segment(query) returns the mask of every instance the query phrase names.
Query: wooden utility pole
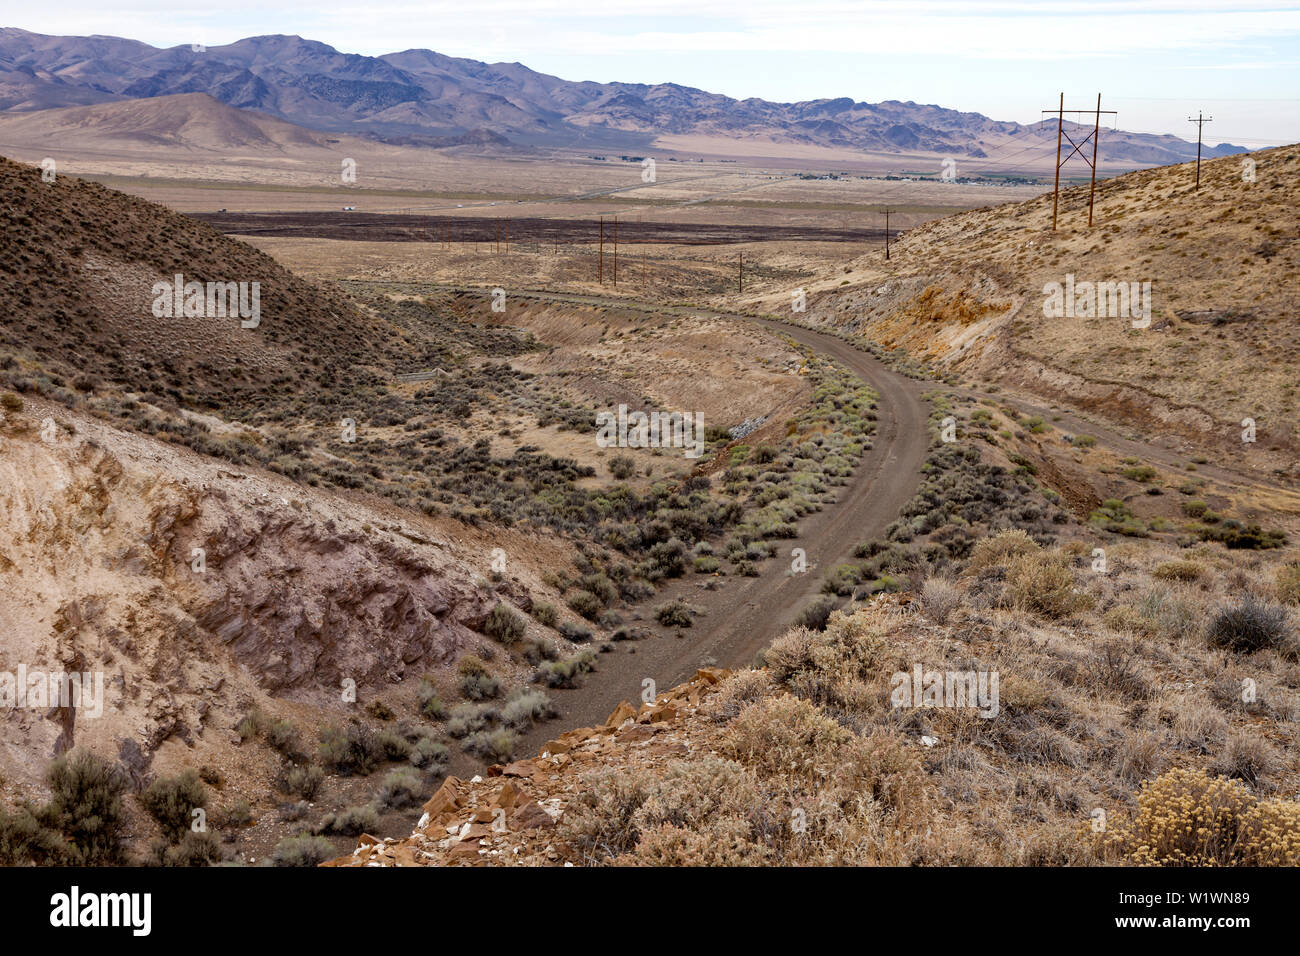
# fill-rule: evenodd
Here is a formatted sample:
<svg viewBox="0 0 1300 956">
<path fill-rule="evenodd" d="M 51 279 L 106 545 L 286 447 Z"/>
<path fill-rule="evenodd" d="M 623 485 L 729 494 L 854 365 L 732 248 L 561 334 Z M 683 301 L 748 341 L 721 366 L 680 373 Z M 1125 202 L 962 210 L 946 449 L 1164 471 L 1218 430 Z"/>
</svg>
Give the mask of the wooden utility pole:
<svg viewBox="0 0 1300 956">
<path fill-rule="evenodd" d="M 739 270 L 738 279 L 738 284 L 739 292 L 743 294 L 743 253 L 738 253 L 738 266 Z"/>
<path fill-rule="evenodd" d="M 600 219 L 600 234 L 599 257 L 599 262 L 598 273 L 599 283 L 603 286 L 603 243 L 604 239 L 603 222 L 603 215 Z"/>
<path fill-rule="evenodd" d="M 1100 117 L 1103 113 L 1116 116 L 1116 111 L 1102 111 L 1100 107 L 1102 94 L 1098 93 L 1094 130 L 1077 144 L 1063 128 L 1063 113 L 1081 114 L 1087 112 L 1083 110 L 1063 110 L 1064 94 L 1062 91 L 1057 112 L 1058 116 L 1058 136 L 1053 196 L 1053 231 L 1057 229 L 1060 169 L 1077 152 L 1091 167 L 1091 181 L 1089 199 L 1089 227 L 1093 221 L 1097 154 L 1097 144 L 1099 139 Z M 1068 141 L 1073 148 L 1063 161 L 1061 158 L 1062 139 Z M 1091 160 L 1081 151 L 1091 138 L 1094 148 Z M 1042 113 L 1051 113 L 1049 109 Z"/>
<path fill-rule="evenodd" d="M 890 256 L 890 251 L 889 246 L 890 234 L 889 217 L 892 210 L 887 207 L 884 211 L 886 219 L 885 244 L 885 260 L 889 262 Z"/>
<path fill-rule="evenodd" d="M 509 251 L 509 220 L 507 216 L 504 225 L 505 251 L 508 256 Z"/>
<path fill-rule="evenodd" d="M 617 290 L 618 280 L 618 223 L 617 216 L 613 216 L 613 285 Z"/>
<path fill-rule="evenodd" d="M 1188 121 L 1198 124 L 1198 145 L 1196 172 L 1196 182 L 1195 189 L 1199 190 L 1199 177 L 1201 161 L 1202 143 L 1202 131 L 1204 123 L 1213 121 L 1212 117 L 1204 117 L 1202 112 L 1198 112 L 1198 117 L 1194 119 L 1189 117 Z"/>
</svg>

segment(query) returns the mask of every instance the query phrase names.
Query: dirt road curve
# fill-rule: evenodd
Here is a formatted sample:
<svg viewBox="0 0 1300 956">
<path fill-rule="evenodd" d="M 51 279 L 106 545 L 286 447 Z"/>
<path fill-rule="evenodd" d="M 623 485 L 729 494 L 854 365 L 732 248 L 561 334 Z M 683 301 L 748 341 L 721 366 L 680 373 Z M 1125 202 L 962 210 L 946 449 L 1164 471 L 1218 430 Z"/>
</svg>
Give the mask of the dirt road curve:
<svg viewBox="0 0 1300 956">
<path fill-rule="evenodd" d="M 638 704 L 644 679 L 651 678 L 662 691 L 686 680 L 700 665 L 749 666 L 758 652 L 787 628 L 807 600 L 819 592 L 825 571 L 850 556 L 856 544 L 878 535 L 916 491 L 928 443 L 927 412 L 918 383 L 892 371 L 866 353 L 833 336 L 777 322 L 711 312 L 739 322 L 758 323 L 825 354 L 861 376 L 880 395 L 877 429 L 872 449 L 865 454 L 837 502 L 801 521 L 799 538 L 783 542 L 777 557 L 765 562 L 759 578 L 725 577 L 719 591 L 696 590 L 689 578 L 672 589 L 704 612 L 682 637 L 662 636 L 619 644 L 613 653 L 599 655 L 598 669 L 579 690 L 552 692 L 563 716 L 538 727 L 522 739 L 516 753 L 529 756 L 565 729 L 602 723 L 622 699 Z M 652 312 L 699 314 L 702 310 L 681 309 L 591 296 L 537 293 L 528 298 L 622 307 L 641 307 Z M 804 548 L 809 569 L 803 574 L 790 574 L 792 548 Z M 642 607 L 644 614 L 670 596 L 666 592 Z"/>
</svg>

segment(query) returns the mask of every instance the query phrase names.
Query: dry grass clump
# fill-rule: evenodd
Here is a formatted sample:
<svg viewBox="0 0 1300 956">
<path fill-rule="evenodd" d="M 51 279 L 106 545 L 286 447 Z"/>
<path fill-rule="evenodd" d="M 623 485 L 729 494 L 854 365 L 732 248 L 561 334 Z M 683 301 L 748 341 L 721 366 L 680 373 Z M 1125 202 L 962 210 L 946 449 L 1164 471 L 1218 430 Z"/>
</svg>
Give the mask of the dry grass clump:
<svg viewBox="0 0 1300 956">
<path fill-rule="evenodd" d="M 734 674 L 721 683 L 710 697 L 709 702 L 714 718 L 722 722 L 727 722 L 735 718 L 746 704 L 761 699 L 771 692 L 773 684 L 772 677 L 769 671 L 765 670 L 745 670 Z"/>
<path fill-rule="evenodd" d="M 1175 560 L 1162 563 L 1156 567 L 1152 573 L 1156 579 L 1164 581 L 1199 582 L 1206 574 L 1204 567 L 1197 562 L 1189 560 Z"/>
<path fill-rule="evenodd" d="M 1112 827 L 1104 838 L 1104 844 L 1128 864 L 1148 866 L 1300 866 L 1300 804 L 1275 799 L 1259 800 L 1237 781 L 1212 776 L 1205 771 L 1176 768 L 1143 785 L 1137 797 L 1136 815 Z"/>
<path fill-rule="evenodd" d="M 926 614 L 938 624 L 945 624 L 958 607 L 962 604 L 963 596 L 959 587 L 949 579 L 938 577 L 931 577 L 925 581 L 921 593 L 921 605 Z"/>
<path fill-rule="evenodd" d="M 1091 598 L 1076 588 L 1074 573 L 1065 555 L 1058 552 L 1032 552 L 1013 557 L 1007 567 L 1004 597 L 1008 604 L 1016 609 L 1042 615 L 1053 619 L 1066 617 L 1093 606 Z"/>
<path fill-rule="evenodd" d="M 1248 653 L 1267 648 L 1290 650 L 1291 631 L 1286 608 L 1258 600 L 1253 594 L 1247 594 L 1240 604 L 1220 610 L 1207 627 L 1207 637 L 1212 645 L 1237 652 Z"/>
<path fill-rule="evenodd" d="M 798 626 L 773 643 L 765 654 L 765 661 L 776 683 L 785 686 L 795 694 L 819 704 L 825 704 L 861 713 L 877 710 L 888 697 L 879 685 L 879 676 L 886 671 L 887 660 L 898 653 L 888 648 L 889 636 L 896 623 L 884 606 L 873 606 L 850 615 L 840 612 L 832 614 L 825 630 L 818 633 Z M 900 657 L 887 670 L 897 669 L 903 663 Z"/>
<path fill-rule="evenodd" d="M 1043 549 L 1023 530 L 1016 529 L 1001 532 L 989 538 L 976 542 L 967 565 L 967 572 L 976 572 L 988 568 L 1006 566 L 1013 558 L 1038 552 Z"/>
<path fill-rule="evenodd" d="M 1300 604 L 1300 562 L 1283 565 L 1278 568 L 1275 581 L 1278 600 L 1286 604 Z"/>
</svg>

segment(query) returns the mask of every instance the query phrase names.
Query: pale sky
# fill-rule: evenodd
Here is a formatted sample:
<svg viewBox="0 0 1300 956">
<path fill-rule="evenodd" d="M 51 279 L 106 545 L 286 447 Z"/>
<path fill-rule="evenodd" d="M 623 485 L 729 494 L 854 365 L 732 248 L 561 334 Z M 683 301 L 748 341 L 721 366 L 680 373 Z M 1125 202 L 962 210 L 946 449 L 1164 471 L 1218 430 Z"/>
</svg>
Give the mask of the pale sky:
<svg viewBox="0 0 1300 956">
<path fill-rule="evenodd" d="M 1068 108 L 1091 108 L 1099 91 L 1105 108 L 1119 110 L 1114 126 L 1195 139 L 1195 127 L 1186 120 L 1201 110 L 1215 119 L 1205 127 L 1207 141 L 1260 146 L 1300 141 L 1300 0 L 1013 0 L 973 3 L 954 0 L 637 0 L 454 0 L 381 0 L 347 4 L 329 0 L 225 0 L 219 6 L 162 0 L 65 0 L 41 6 L 6 0 L 0 24 L 50 34 L 125 36 L 158 46 L 197 43 L 214 46 L 255 34 L 296 34 L 348 52 L 375 55 L 417 47 L 490 62 L 518 61 L 533 69 L 573 80 L 679 83 L 739 98 L 755 97 L 784 102 L 826 97 L 914 100 L 1021 122 L 1036 122 L 1064 90 Z"/>
</svg>

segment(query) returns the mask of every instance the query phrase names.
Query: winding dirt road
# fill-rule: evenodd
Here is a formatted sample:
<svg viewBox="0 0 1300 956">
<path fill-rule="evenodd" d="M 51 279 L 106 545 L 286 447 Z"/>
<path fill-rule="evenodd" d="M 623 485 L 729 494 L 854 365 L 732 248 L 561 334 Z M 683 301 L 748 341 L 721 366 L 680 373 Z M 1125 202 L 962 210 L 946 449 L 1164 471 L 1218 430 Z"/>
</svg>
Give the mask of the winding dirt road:
<svg viewBox="0 0 1300 956">
<path fill-rule="evenodd" d="M 517 754 L 531 754 L 566 729 L 602 723 L 623 699 L 639 704 L 644 680 L 650 678 L 661 691 L 687 680 L 701 666 L 745 667 L 751 664 L 758 653 L 790 626 L 805 602 L 819 592 L 826 570 L 849 558 L 856 545 L 881 533 L 916 492 L 929 442 L 928 412 L 919 383 L 890 370 L 872 356 L 831 335 L 779 322 L 705 310 L 663 306 L 615 298 L 557 293 L 511 293 L 517 297 L 686 315 L 713 314 L 733 321 L 760 324 L 830 358 L 859 375 L 879 395 L 877 428 L 871 449 L 864 454 L 837 502 L 801 520 L 799 538 L 784 541 L 776 557 L 763 563 L 759 577 L 723 577 L 719 590 L 690 593 L 687 600 L 703 612 L 681 637 L 659 633 L 644 640 L 613 645 L 616 650 L 599 656 L 598 667 L 577 690 L 552 692 L 563 716 L 536 727 L 521 739 Z M 804 548 L 808 567 L 805 573 L 791 574 L 791 550 Z M 693 586 L 689 579 L 671 589 L 681 595 Z M 657 605 L 671 596 L 665 591 L 649 603 Z"/>
</svg>

